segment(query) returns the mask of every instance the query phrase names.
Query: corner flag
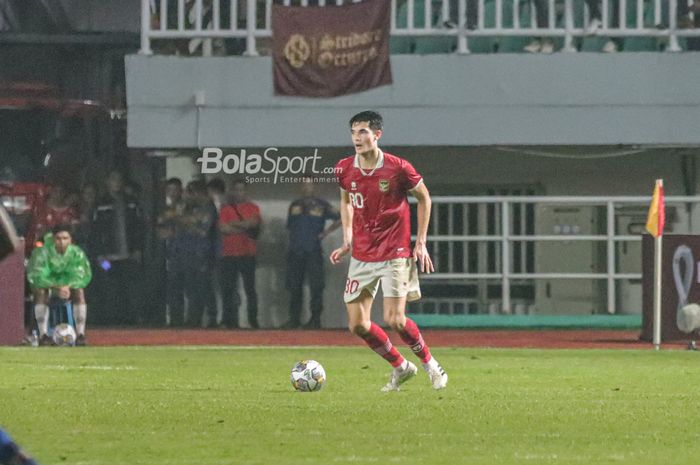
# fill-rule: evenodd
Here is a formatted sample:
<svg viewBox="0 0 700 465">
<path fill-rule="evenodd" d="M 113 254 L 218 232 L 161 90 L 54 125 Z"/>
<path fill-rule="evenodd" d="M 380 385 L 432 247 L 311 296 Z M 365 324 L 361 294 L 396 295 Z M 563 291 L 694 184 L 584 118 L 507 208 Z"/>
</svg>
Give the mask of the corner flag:
<svg viewBox="0 0 700 465">
<path fill-rule="evenodd" d="M 656 181 L 652 199 L 648 214 L 646 226 L 647 231 L 655 238 L 663 235 L 665 220 L 664 193 L 663 188 L 663 180 L 660 179 Z"/>
</svg>

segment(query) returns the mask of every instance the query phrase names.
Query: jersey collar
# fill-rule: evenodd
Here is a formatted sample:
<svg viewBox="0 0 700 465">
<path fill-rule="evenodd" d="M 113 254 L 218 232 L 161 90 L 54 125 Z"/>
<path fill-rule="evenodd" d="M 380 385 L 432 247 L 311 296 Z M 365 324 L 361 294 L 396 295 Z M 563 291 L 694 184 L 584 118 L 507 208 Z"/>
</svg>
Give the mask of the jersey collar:
<svg viewBox="0 0 700 465">
<path fill-rule="evenodd" d="M 384 155 L 383 150 L 379 149 L 379 154 L 377 162 L 374 168 L 368 173 L 363 170 L 360 165 L 360 159 L 358 154 L 355 155 L 354 164 L 355 167 L 358 168 L 363 176 L 371 176 L 379 168 L 383 167 L 384 159 Z"/>
</svg>

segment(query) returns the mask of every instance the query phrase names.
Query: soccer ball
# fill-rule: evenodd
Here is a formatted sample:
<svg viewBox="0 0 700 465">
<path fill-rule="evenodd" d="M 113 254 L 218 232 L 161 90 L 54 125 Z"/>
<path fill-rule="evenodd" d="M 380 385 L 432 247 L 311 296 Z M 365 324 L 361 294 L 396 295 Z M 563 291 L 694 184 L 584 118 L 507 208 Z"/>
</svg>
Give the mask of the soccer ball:
<svg viewBox="0 0 700 465">
<path fill-rule="evenodd" d="M 308 392 L 317 391 L 321 389 L 325 383 L 326 379 L 325 371 L 321 364 L 313 360 L 307 360 L 296 363 L 291 372 L 291 381 L 292 385 L 297 391 Z"/>
<path fill-rule="evenodd" d="M 76 341 L 77 336 L 73 326 L 65 323 L 61 323 L 54 328 L 53 335 L 53 339 L 54 343 L 58 346 L 74 346 Z"/>
</svg>

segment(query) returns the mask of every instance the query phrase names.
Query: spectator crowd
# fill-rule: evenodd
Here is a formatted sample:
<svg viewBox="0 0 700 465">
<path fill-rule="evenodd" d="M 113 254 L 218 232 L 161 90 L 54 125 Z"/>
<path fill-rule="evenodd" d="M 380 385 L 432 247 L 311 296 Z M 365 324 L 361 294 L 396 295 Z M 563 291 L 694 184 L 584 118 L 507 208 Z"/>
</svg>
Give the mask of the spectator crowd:
<svg viewBox="0 0 700 465">
<path fill-rule="evenodd" d="M 90 322 L 108 326 L 148 326 L 240 328 L 258 329 L 258 298 L 256 288 L 256 260 L 259 236 L 263 227 L 260 208 L 249 196 L 244 179 L 234 179 L 227 183 L 220 179 L 205 180 L 195 179 L 184 185 L 179 178 L 166 179 L 161 189 L 162 197 L 151 219 L 144 217 L 140 186 L 128 181 L 120 171 L 111 171 L 102 186 L 87 182 L 78 193 L 58 184 L 49 186 L 44 207 L 35 219 L 35 234 L 38 239 L 37 246 L 54 247 L 52 232 L 70 230 L 71 241 L 85 253 L 92 269 L 92 282 L 85 287 L 80 304 L 90 301 Z M 338 210 L 316 195 L 311 178 L 304 178 L 298 199 L 292 201 L 288 210 L 289 250 L 287 256 L 287 286 L 290 292 L 289 319 L 284 328 L 300 327 L 304 283 L 309 282 L 312 319 L 304 325 L 309 328 L 320 328 L 324 280 L 321 241 L 340 225 Z M 150 225 L 160 253 L 151 254 L 163 264 L 155 268 L 144 262 L 144 251 Z M 163 283 L 162 291 L 154 294 L 162 299 L 147 295 L 149 283 Z M 238 315 L 243 299 L 239 292 L 239 282 L 245 296 L 245 319 Z M 35 305 L 46 305 L 49 296 L 43 296 Z M 161 276 L 145 276 L 154 270 Z"/>
</svg>

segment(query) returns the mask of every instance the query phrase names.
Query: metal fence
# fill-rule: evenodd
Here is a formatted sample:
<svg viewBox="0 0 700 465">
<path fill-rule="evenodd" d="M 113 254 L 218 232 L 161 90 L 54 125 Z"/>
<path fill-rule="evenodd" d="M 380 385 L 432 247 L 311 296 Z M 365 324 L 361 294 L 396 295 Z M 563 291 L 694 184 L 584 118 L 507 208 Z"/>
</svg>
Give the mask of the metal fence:
<svg viewBox="0 0 700 465">
<path fill-rule="evenodd" d="M 574 39 L 591 33 L 591 18 L 587 3 L 583 0 L 391 0 L 391 35 L 395 37 L 416 37 L 439 36 L 456 38 L 455 52 L 470 53 L 469 40 L 480 37 L 551 37 L 563 39 L 563 51 L 575 52 Z M 251 56 L 258 55 L 256 43 L 258 39 L 271 37 L 271 12 L 273 0 L 142 0 L 141 23 L 141 54 L 152 54 L 151 41 L 161 39 L 241 39 L 245 41 L 245 54 Z M 694 18 L 693 7 L 678 4 L 689 0 L 602 0 L 600 4 L 601 17 L 595 34 L 602 37 L 645 37 L 660 38 L 668 41 L 667 51 L 680 51 L 679 37 L 700 37 L 700 28 Z M 342 5 L 345 0 L 282 0 L 281 5 L 320 6 Z M 536 19 L 538 7 L 546 10 L 547 26 L 538 27 Z M 683 24 L 679 28 L 679 17 Z"/>
<path fill-rule="evenodd" d="M 434 197 L 431 223 L 428 240 L 437 273 L 420 275 L 425 287 L 442 288 L 427 292 L 415 313 L 494 313 L 501 314 L 532 313 L 529 309 L 538 307 L 535 289 L 540 281 L 573 281 L 594 283 L 591 293 L 592 305 L 599 303 L 601 307 L 592 313 L 618 314 L 619 299 L 618 283 L 627 280 L 641 280 L 641 241 L 651 197 L 609 197 L 486 196 L 482 197 Z M 692 211 L 700 202 L 700 197 L 666 197 L 669 232 L 692 233 Z M 527 296 L 512 296 L 518 286 L 531 288 Z M 491 282 L 500 295 L 485 287 Z M 547 249 L 547 244 L 560 244 L 552 249 Z M 547 270 L 547 266 L 566 270 Z M 470 303 L 482 306 L 470 309 Z M 491 307 L 490 312 L 483 305 Z"/>
</svg>

